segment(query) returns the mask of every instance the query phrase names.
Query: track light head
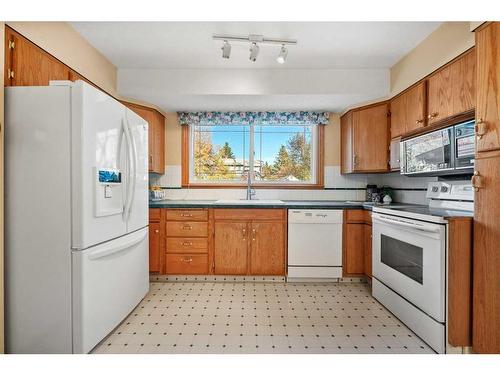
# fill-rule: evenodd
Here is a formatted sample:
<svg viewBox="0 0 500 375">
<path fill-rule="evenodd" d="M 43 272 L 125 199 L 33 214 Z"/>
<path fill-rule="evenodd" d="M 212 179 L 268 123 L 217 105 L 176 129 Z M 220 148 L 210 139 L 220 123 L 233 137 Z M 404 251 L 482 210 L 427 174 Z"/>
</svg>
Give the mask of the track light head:
<svg viewBox="0 0 500 375">
<path fill-rule="evenodd" d="M 221 47 L 222 53 L 222 57 L 226 59 L 229 59 L 231 50 L 231 46 L 229 42 L 226 40 L 224 40 L 222 48 Z"/>
<path fill-rule="evenodd" d="M 250 61 L 255 62 L 257 58 L 259 51 L 259 46 L 254 42 L 251 47 L 250 50 L 250 58 L 249 56 Z"/>
<path fill-rule="evenodd" d="M 278 56 L 276 60 L 279 64 L 281 64 L 285 63 L 287 57 L 287 53 L 288 53 L 287 49 L 284 44 L 283 44 L 281 48 Z"/>
</svg>

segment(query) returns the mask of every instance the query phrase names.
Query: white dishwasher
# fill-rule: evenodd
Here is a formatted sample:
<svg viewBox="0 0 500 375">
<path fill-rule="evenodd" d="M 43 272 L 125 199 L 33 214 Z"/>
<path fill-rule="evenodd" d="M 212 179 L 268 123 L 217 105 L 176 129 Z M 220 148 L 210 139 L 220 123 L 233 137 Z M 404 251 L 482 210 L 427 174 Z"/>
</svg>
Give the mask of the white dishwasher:
<svg viewBox="0 0 500 375">
<path fill-rule="evenodd" d="M 288 279 L 323 279 L 338 278 L 342 277 L 342 234 L 343 210 L 325 210 L 321 209 L 301 210 L 296 210 L 290 209 L 288 212 Z"/>
</svg>

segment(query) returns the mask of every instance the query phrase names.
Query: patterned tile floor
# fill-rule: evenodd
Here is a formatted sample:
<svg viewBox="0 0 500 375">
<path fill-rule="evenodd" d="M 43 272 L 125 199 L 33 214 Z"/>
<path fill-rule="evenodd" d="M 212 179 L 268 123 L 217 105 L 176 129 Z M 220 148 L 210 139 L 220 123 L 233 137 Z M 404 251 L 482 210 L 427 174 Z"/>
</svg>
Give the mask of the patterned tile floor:
<svg viewBox="0 0 500 375">
<path fill-rule="evenodd" d="M 149 293 L 136 309 L 125 319 L 123 323 L 94 349 L 93 353 L 218 353 L 425 353 L 434 353 L 427 345 L 372 297 L 368 285 L 363 283 L 248 283 L 192 282 L 158 283 L 152 282 Z"/>
</svg>

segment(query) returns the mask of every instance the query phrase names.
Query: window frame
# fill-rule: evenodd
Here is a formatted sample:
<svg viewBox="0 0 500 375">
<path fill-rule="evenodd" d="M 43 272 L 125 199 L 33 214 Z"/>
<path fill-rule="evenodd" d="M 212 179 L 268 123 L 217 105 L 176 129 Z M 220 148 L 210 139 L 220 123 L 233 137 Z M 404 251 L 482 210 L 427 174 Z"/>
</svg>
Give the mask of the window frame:
<svg viewBox="0 0 500 375">
<path fill-rule="evenodd" d="M 312 166 L 313 182 L 296 182 L 252 181 L 252 187 L 264 189 L 278 189 L 282 188 L 291 189 L 324 189 L 324 125 L 313 125 L 314 129 L 312 133 L 313 150 L 314 154 Z M 246 188 L 246 182 L 216 181 L 192 181 L 192 155 L 193 143 L 192 127 L 189 125 L 182 125 L 181 166 L 182 181 L 181 182 L 182 187 L 189 188 Z M 250 126 L 250 149 L 253 149 L 254 137 L 254 127 Z M 251 158 L 250 162 L 252 167 L 254 158 Z"/>
</svg>

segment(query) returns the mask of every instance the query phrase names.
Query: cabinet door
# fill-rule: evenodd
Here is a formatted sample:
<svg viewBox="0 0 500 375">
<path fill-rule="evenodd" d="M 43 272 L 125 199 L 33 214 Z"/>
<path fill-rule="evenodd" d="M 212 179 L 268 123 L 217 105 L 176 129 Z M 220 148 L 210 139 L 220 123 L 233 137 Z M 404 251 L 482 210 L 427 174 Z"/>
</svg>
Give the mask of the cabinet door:
<svg viewBox="0 0 500 375">
<path fill-rule="evenodd" d="M 423 128 L 426 124 L 426 83 L 427 82 L 423 81 L 413 87 L 406 92 L 407 99 L 406 104 L 407 124 L 406 131 L 409 132 Z"/>
<path fill-rule="evenodd" d="M 452 77 L 452 66 L 449 65 L 430 76 L 428 80 L 428 124 L 430 125 L 440 121 L 452 115 L 453 115 Z"/>
<path fill-rule="evenodd" d="M 400 136 L 406 133 L 407 121 L 407 93 L 402 93 L 402 94 L 391 100 L 390 107 L 391 116 L 390 119 L 390 134 L 391 138 L 401 137 Z"/>
<path fill-rule="evenodd" d="M 353 170 L 357 172 L 376 172 L 388 170 L 389 152 L 388 140 L 389 138 L 388 107 L 386 103 L 353 112 L 352 127 L 353 125 Z"/>
<path fill-rule="evenodd" d="M 391 171 L 395 171 L 400 170 L 400 144 L 401 138 L 396 138 L 391 140 L 390 147 L 390 167 Z"/>
<path fill-rule="evenodd" d="M 352 160 L 353 156 L 352 149 L 352 112 L 348 112 L 348 113 L 341 117 L 341 173 L 352 173 Z"/>
<path fill-rule="evenodd" d="M 454 115 L 459 114 L 474 109 L 476 104 L 476 52 L 474 48 L 472 51 L 464 55 L 452 65 L 453 100 L 452 109 Z"/>
<path fill-rule="evenodd" d="M 371 277 L 372 277 L 372 226 L 365 223 L 364 228 L 364 272 L 366 276 Z"/>
<path fill-rule="evenodd" d="M 252 222 L 251 227 L 250 269 L 249 273 L 253 275 L 285 275 L 285 231 L 284 224 L 280 222 Z"/>
<path fill-rule="evenodd" d="M 214 248 L 215 274 L 224 275 L 243 275 L 247 273 L 247 263 L 249 235 L 247 222 L 215 222 Z"/>
<path fill-rule="evenodd" d="M 160 272 L 160 222 L 150 222 L 149 225 L 149 272 Z"/>
<path fill-rule="evenodd" d="M 362 223 L 358 224 L 344 224 L 344 249 L 343 270 L 344 276 L 358 276 L 364 274 L 364 265 L 365 261 L 364 246 L 364 228 L 365 224 Z"/>
<path fill-rule="evenodd" d="M 11 86 L 47 86 L 50 80 L 69 80 L 69 68 L 65 65 L 20 35 L 6 28 L 7 38 L 14 43 L 14 48 L 10 49 L 10 65 L 14 76 L 6 81 L 6 85 Z"/>
<path fill-rule="evenodd" d="M 476 151 L 480 152 L 500 149 L 500 70 L 499 66 L 500 56 L 500 23 L 494 22 L 476 32 L 477 75 L 477 102 L 476 115 L 478 130 L 485 133 L 479 138 L 477 138 Z"/>
<path fill-rule="evenodd" d="M 154 168 L 153 159 L 153 155 L 154 145 L 153 141 L 155 137 L 154 130 L 154 119 L 152 111 L 144 107 L 137 105 L 131 103 L 123 102 L 123 104 L 130 108 L 133 111 L 141 117 L 148 122 L 148 170 L 153 173 L 153 166 Z"/>
<path fill-rule="evenodd" d="M 500 206 L 498 202 L 500 195 L 500 154 L 496 152 L 496 156 L 480 156 L 476 158 L 475 165 L 476 170 L 479 174 L 478 184 L 479 188 L 475 194 L 474 233 L 473 269 L 473 351 L 479 353 L 500 353 L 500 253 L 499 249 L 500 237 Z"/>
<path fill-rule="evenodd" d="M 150 152 L 152 156 L 152 170 L 156 173 L 163 174 L 165 171 L 165 117 L 156 111 L 155 110 L 154 115 L 155 120 L 152 133 L 154 138 L 153 139 L 152 152 Z"/>
</svg>

